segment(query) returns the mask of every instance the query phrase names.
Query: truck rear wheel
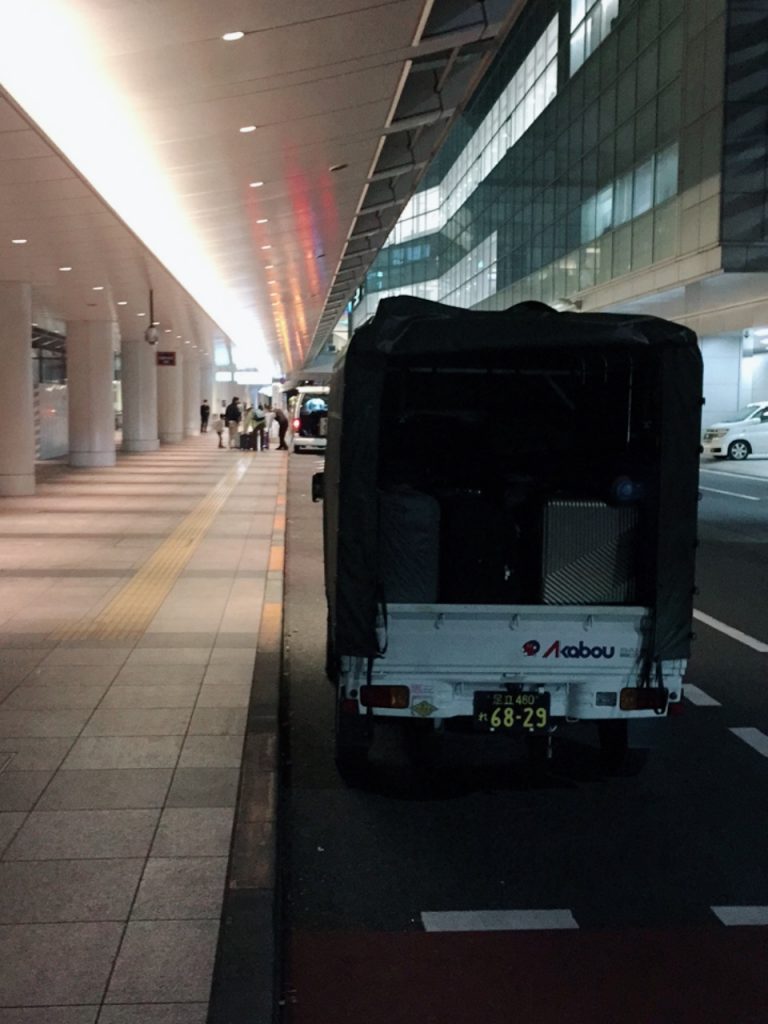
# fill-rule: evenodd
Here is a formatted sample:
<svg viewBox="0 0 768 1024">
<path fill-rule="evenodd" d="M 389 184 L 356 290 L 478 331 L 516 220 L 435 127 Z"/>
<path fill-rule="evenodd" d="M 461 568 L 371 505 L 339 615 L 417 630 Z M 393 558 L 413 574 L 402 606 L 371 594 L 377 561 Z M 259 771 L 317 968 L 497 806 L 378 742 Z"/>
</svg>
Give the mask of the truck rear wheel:
<svg viewBox="0 0 768 1024">
<path fill-rule="evenodd" d="M 348 714 L 341 709 L 341 699 L 337 695 L 335 721 L 335 760 L 340 774 L 345 781 L 354 782 L 364 773 L 368 765 L 368 755 L 372 740 L 367 717 L 359 714 Z"/>
<path fill-rule="evenodd" d="M 334 685 L 338 685 L 340 669 L 339 660 L 336 656 L 333 641 L 330 616 L 328 616 L 327 621 L 326 644 L 326 653 L 325 670 L 327 679 Z"/>
</svg>

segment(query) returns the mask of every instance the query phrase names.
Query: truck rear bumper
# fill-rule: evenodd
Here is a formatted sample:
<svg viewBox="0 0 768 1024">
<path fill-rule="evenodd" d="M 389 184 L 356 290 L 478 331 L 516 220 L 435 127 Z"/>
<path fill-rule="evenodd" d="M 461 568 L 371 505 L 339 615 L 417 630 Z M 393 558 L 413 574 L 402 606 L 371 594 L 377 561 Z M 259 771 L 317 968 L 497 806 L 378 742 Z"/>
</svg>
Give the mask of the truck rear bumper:
<svg viewBox="0 0 768 1024">
<path fill-rule="evenodd" d="M 388 610 L 386 655 L 374 660 L 369 679 L 364 658 L 341 658 L 342 696 L 357 701 L 361 711 L 372 697 L 361 698 L 365 688 L 394 688 L 390 707 L 384 693 L 373 694 L 374 714 L 439 720 L 473 716 L 477 692 L 547 694 L 550 719 L 602 720 L 656 716 L 664 711 L 654 697 L 655 707 L 643 706 L 643 699 L 632 699 L 641 684 L 643 654 L 648 642 L 649 609 L 641 607 L 391 605 Z M 683 659 L 661 662 L 661 678 L 651 685 L 665 689 L 670 704 L 680 702 L 686 663 Z"/>
</svg>

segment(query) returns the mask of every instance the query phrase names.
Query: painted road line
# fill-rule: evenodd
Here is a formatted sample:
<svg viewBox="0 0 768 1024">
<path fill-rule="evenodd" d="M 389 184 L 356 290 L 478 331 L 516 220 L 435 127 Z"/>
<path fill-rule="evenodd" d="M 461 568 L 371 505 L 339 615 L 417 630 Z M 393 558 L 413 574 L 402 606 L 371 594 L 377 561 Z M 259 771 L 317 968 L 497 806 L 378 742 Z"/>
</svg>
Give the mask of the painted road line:
<svg viewBox="0 0 768 1024">
<path fill-rule="evenodd" d="M 421 912 L 421 919 L 426 932 L 473 932 L 506 931 L 558 930 L 578 929 L 578 925 L 570 910 L 502 910 L 438 912 Z"/>
<path fill-rule="evenodd" d="M 694 685 L 686 683 L 683 688 L 684 697 L 693 704 L 699 706 L 722 706 L 720 702 L 711 697 L 698 687 Z"/>
<path fill-rule="evenodd" d="M 701 467 L 700 472 L 726 477 L 731 477 L 761 483 L 768 483 L 768 477 L 755 474 L 732 472 L 721 470 L 708 469 Z"/>
<path fill-rule="evenodd" d="M 768 653 L 768 644 L 758 640 L 704 613 L 694 609 L 693 614 L 694 618 L 729 637 L 761 653 Z"/>
<path fill-rule="evenodd" d="M 760 498 L 739 493 L 702 486 L 700 486 L 700 490 L 707 492 L 734 497 L 746 500 L 756 501 L 757 502 L 761 501 Z"/>
<path fill-rule="evenodd" d="M 725 926 L 768 926 L 768 906 L 714 906 L 710 908 Z"/>
<path fill-rule="evenodd" d="M 731 732 L 746 743 L 763 756 L 768 757 L 768 736 L 755 727 L 736 727 L 730 729 Z"/>
</svg>

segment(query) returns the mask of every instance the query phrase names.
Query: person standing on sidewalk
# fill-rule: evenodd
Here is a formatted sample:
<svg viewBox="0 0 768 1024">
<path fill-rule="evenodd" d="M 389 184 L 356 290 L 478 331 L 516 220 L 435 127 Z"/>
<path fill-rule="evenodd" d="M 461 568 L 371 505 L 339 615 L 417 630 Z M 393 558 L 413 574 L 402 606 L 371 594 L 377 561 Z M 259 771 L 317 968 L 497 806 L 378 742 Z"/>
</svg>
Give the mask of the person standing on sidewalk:
<svg viewBox="0 0 768 1024">
<path fill-rule="evenodd" d="M 279 443 L 277 447 L 278 450 L 289 450 L 285 440 L 288 427 L 288 419 L 286 414 L 281 408 L 277 407 L 274 410 L 274 418 L 278 425 L 279 435 Z"/>
<path fill-rule="evenodd" d="M 224 447 L 222 438 L 225 427 L 224 419 L 220 416 L 215 416 L 213 422 L 213 430 L 218 434 L 218 448 L 223 449 Z"/>
<path fill-rule="evenodd" d="M 225 420 L 229 435 L 229 448 L 239 448 L 239 425 L 242 418 L 242 414 L 238 398 L 234 397 L 231 402 L 227 407 L 225 413 Z"/>
<path fill-rule="evenodd" d="M 200 432 L 203 433 L 208 431 L 208 426 L 211 409 L 207 399 L 201 404 L 200 411 L 200 415 L 201 423 Z"/>
<path fill-rule="evenodd" d="M 253 410 L 253 426 L 255 437 L 254 450 L 261 451 L 266 447 L 265 441 L 266 414 L 262 405 L 258 404 Z"/>
</svg>

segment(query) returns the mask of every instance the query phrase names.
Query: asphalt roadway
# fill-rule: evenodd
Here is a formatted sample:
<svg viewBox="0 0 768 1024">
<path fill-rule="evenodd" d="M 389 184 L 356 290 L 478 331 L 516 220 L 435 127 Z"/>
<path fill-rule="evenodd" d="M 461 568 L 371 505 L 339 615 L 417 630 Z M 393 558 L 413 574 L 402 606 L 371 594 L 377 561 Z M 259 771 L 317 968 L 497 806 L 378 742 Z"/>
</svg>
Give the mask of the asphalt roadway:
<svg viewBox="0 0 768 1024">
<path fill-rule="evenodd" d="M 374 747 L 374 771 L 366 788 L 350 788 L 340 779 L 333 761 L 333 690 L 324 677 L 325 608 L 322 585 L 321 506 L 310 502 L 310 479 L 321 459 L 291 455 L 288 505 L 282 801 L 283 1024 L 768 1024 L 768 460 L 702 463 L 696 637 L 682 716 L 640 724 L 631 732 L 632 756 L 623 775 L 602 772 L 591 728 L 577 727 L 558 743 L 547 777 L 532 776 L 521 753 L 503 741 L 491 748 L 472 737 L 448 736 L 429 772 L 415 776 L 398 744 L 385 738 Z"/>
</svg>

